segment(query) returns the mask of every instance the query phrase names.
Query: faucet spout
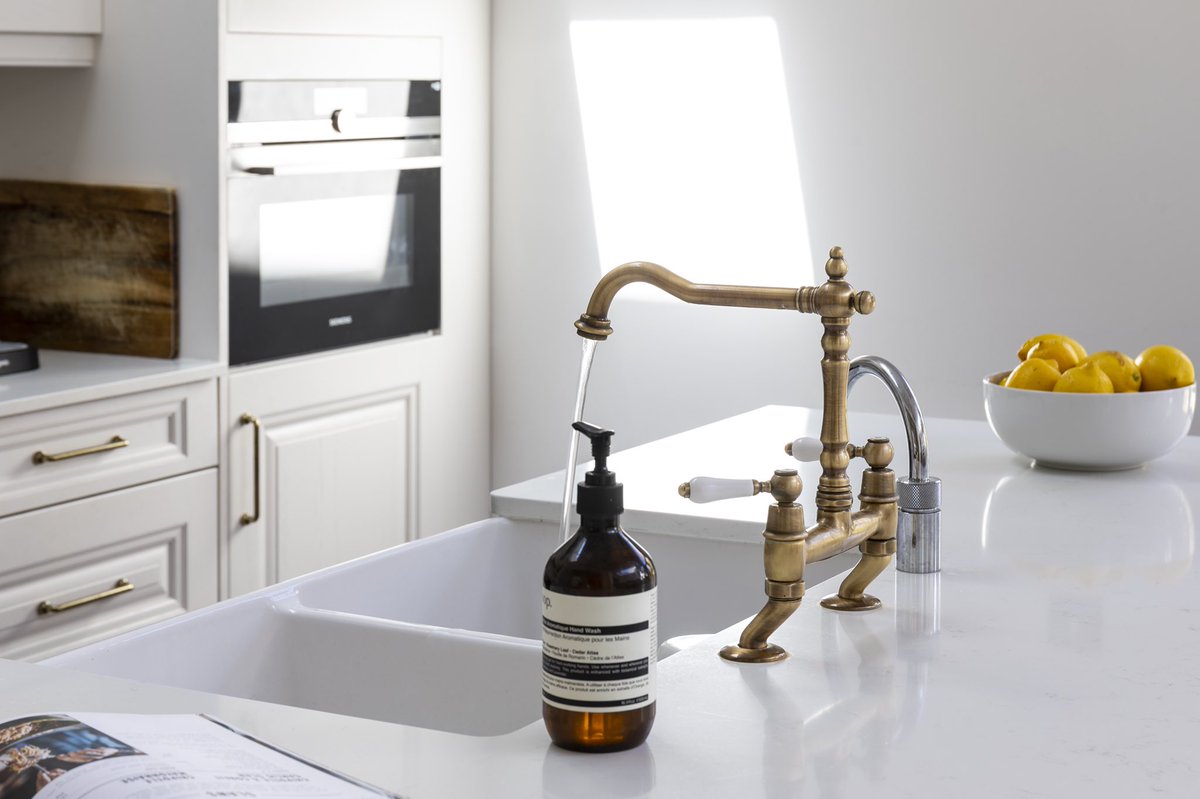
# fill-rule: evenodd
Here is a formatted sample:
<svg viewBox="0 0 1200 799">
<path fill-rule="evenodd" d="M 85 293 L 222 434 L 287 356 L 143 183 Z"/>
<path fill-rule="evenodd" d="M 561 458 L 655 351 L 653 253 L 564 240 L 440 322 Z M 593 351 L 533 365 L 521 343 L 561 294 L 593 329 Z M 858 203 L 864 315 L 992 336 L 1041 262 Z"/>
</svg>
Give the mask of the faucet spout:
<svg viewBox="0 0 1200 799">
<path fill-rule="evenodd" d="M 632 283 L 647 283 L 689 304 L 796 311 L 803 313 L 816 313 L 825 316 L 848 317 L 854 313 L 870 314 L 875 306 L 875 298 L 870 291 L 851 292 L 834 290 L 821 292 L 820 287 L 792 288 L 693 283 L 657 264 L 649 262 L 630 262 L 615 268 L 603 276 L 593 291 L 586 310 L 575 323 L 578 334 L 585 338 L 603 341 L 613 332 L 609 316 L 610 305 L 621 288 Z M 835 247 L 831 254 L 840 264 L 841 250 Z"/>
<path fill-rule="evenodd" d="M 608 272 L 595 287 L 586 310 L 575 323 L 579 336 L 596 340 L 605 340 L 613 332 L 608 316 L 610 305 L 620 289 L 632 283 L 646 283 L 688 303 L 695 304 L 799 311 L 801 289 L 723 285 L 710 285 L 693 283 L 657 264 L 649 262 L 628 262 Z"/>
<path fill-rule="evenodd" d="M 941 480 L 928 476 L 928 445 L 922 413 L 910 385 L 899 370 L 887 360 L 876 356 L 861 356 L 850 361 L 847 394 L 864 375 L 872 375 L 885 384 L 892 394 L 898 406 L 905 426 L 910 466 L 909 477 L 897 480 L 898 511 L 897 570 L 910 573 L 927 573 L 940 571 L 940 508 Z"/>
</svg>

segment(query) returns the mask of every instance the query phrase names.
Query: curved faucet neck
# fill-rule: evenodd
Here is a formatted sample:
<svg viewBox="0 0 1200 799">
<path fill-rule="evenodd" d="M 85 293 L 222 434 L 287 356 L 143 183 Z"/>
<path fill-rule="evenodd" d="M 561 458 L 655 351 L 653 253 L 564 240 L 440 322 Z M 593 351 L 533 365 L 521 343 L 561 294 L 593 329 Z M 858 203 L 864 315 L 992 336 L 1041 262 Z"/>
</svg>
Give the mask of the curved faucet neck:
<svg viewBox="0 0 1200 799">
<path fill-rule="evenodd" d="M 611 270 L 596 284 L 585 313 L 574 323 L 580 336 L 595 340 L 604 340 L 613 332 L 608 317 L 610 306 L 616 295 L 625 286 L 635 282 L 651 285 L 678 299 L 691 304 L 800 311 L 800 294 L 803 289 L 731 285 L 714 285 L 693 283 L 657 264 L 648 262 L 630 262 Z"/>
<path fill-rule="evenodd" d="M 928 449 L 926 432 L 921 411 L 913 390 L 902 374 L 892 363 L 878 356 L 860 356 L 850 361 L 847 389 L 847 395 L 858 380 L 865 375 L 874 375 L 889 389 L 899 408 L 905 427 L 908 446 L 911 481 L 925 481 L 928 476 Z"/>
</svg>

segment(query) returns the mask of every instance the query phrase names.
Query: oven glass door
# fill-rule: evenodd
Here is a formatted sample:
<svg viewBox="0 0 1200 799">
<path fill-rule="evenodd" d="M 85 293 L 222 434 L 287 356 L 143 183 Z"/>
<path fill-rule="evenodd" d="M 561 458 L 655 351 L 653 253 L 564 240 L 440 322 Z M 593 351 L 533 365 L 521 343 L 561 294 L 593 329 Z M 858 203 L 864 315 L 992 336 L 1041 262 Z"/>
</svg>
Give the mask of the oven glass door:
<svg viewBox="0 0 1200 799">
<path fill-rule="evenodd" d="M 438 329 L 440 322 L 440 167 L 426 163 L 408 167 L 350 169 L 258 168 L 232 173 L 229 182 L 230 364 L 244 364 Z"/>
</svg>

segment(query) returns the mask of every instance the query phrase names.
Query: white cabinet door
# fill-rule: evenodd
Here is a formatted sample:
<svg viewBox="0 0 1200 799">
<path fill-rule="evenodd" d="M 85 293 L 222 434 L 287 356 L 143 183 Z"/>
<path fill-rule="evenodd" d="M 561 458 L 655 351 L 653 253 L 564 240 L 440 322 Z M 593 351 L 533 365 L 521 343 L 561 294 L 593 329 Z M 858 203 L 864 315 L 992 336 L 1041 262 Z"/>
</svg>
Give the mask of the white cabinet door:
<svg viewBox="0 0 1200 799">
<path fill-rule="evenodd" d="M 275 379 L 261 380 L 260 372 L 230 377 L 229 480 L 227 569 L 229 595 L 235 595 L 404 542 L 414 535 L 416 516 L 418 393 L 416 385 L 380 387 L 377 376 L 322 375 L 321 363 L 284 366 L 284 371 L 312 372 L 310 385 L 325 387 L 295 393 L 288 390 L 291 376 L 274 373 Z M 258 441 L 257 496 L 255 495 L 255 437 Z M 246 412 L 258 419 L 259 427 L 241 420 Z"/>
<path fill-rule="evenodd" d="M 405 391 L 369 399 L 364 405 L 272 425 L 263 432 L 266 444 L 267 506 L 272 509 L 277 579 L 283 580 L 406 541 L 412 526 L 413 401 L 413 393 Z"/>
</svg>

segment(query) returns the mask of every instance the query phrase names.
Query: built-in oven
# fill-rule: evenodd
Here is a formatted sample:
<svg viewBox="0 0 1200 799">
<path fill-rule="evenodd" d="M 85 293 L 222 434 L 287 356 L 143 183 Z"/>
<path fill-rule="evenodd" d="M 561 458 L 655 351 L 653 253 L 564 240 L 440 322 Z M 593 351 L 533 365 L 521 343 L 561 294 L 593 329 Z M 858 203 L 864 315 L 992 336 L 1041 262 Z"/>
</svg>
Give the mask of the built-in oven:
<svg viewBox="0 0 1200 799">
<path fill-rule="evenodd" d="M 435 330 L 440 326 L 440 81 L 302 81 L 260 80 L 229 82 L 228 170 L 229 363 L 244 364 Z"/>
</svg>

